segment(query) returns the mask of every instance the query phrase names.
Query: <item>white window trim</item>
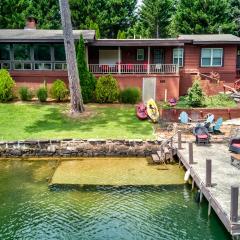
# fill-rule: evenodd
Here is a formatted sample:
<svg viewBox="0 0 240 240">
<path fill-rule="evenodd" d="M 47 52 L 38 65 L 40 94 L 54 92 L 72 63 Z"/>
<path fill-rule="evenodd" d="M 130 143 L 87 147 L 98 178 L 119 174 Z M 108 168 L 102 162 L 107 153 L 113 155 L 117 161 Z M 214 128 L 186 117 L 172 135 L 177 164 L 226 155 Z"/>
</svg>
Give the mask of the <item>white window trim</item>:
<svg viewBox="0 0 240 240">
<path fill-rule="evenodd" d="M 184 48 L 174 48 L 173 51 L 173 64 L 175 64 L 174 61 L 175 57 L 174 56 L 174 50 L 176 49 L 180 50 L 178 49 L 182 50 L 182 63 L 180 66 L 179 61 L 180 58 L 178 54 L 177 59 L 177 63 L 179 67 L 183 67 L 184 63 Z"/>
<path fill-rule="evenodd" d="M 145 53 L 143 48 L 138 48 L 137 51 L 137 61 L 144 61 L 145 57 Z M 139 54 L 141 56 L 143 56 L 143 58 L 139 58 Z M 139 53 L 139 51 L 142 51 L 142 53 Z"/>
<path fill-rule="evenodd" d="M 201 67 L 223 67 L 223 48 L 203 48 L 201 50 Z M 208 50 L 210 49 L 211 51 L 210 61 L 210 65 L 203 65 L 203 61 L 202 60 L 203 60 L 202 56 L 202 52 L 204 49 L 208 49 Z M 221 58 L 221 64 L 219 65 L 213 65 L 213 50 L 220 50 L 222 51 Z"/>
</svg>

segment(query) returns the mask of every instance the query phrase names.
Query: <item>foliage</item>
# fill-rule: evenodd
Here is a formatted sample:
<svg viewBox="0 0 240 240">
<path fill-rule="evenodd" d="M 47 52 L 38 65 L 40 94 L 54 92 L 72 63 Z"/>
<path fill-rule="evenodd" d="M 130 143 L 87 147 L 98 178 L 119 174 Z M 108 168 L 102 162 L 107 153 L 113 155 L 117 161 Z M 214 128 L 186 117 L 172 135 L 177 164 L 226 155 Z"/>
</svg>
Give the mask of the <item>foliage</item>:
<svg viewBox="0 0 240 240">
<path fill-rule="evenodd" d="M 51 96 L 58 101 L 62 101 L 63 100 L 68 96 L 68 90 L 65 83 L 62 80 L 58 79 L 54 81 L 52 86 L 50 90 Z"/>
<path fill-rule="evenodd" d="M 100 0 L 102 1 L 96 0 L 70 0 L 71 10 L 73 22 L 73 27 L 75 28 L 88 29 L 91 21 L 98 24 L 102 39 L 103 38 L 116 38 L 119 30 L 123 31 L 127 31 L 130 26 L 135 22 L 136 15 L 135 12 L 137 0 Z"/>
<path fill-rule="evenodd" d="M 120 100 L 122 103 L 126 103 L 135 104 L 140 100 L 141 94 L 139 89 L 137 88 L 127 88 L 123 90 L 120 93 Z"/>
<path fill-rule="evenodd" d="M 61 25 L 58 1 L 54 0 L 41 0 L 37 1 L 27 0 L 0 0 L 0 28 L 3 29 L 20 29 L 24 28 L 26 19 L 27 17 L 32 16 L 38 19 L 38 24 L 39 28 L 46 29 L 59 29 Z"/>
<path fill-rule="evenodd" d="M 90 19 L 89 29 L 91 30 L 95 30 L 96 31 L 95 35 L 96 33 L 96 39 L 100 39 L 101 35 L 100 37 L 100 32 L 99 25 L 91 20 Z"/>
<path fill-rule="evenodd" d="M 175 15 L 173 16 L 173 20 L 171 26 L 171 31 L 173 35 L 184 34 L 195 34 L 218 33 L 220 32 L 225 33 L 233 33 L 234 29 L 236 28 L 236 24 L 232 20 L 232 10 L 228 0 L 191 0 L 193 1 L 185 0 L 179 0 L 176 11 Z"/>
<path fill-rule="evenodd" d="M 234 33 L 235 35 L 240 36 L 240 16 L 239 18 L 240 14 L 240 1 L 238 0 L 230 0 L 230 3 L 232 15 L 233 21 L 236 25 L 236 29 Z"/>
<path fill-rule="evenodd" d="M 203 106 L 204 98 L 204 93 L 201 87 L 200 83 L 200 79 L 197 77 L 196 76 L 192 85 L 193 86 L 188 89 L 188 94 L 187 99 L 190 106 L 195 107 L 199 107 Z"/>
<path fill-rule="evenodd" d="M 82 95 L 84 103 L 88 103 L 93 101 L 96 84 L 96 80 L 92 73 L 90 73 L 87 67 L 85 56 L 85 47 L 83 37 L 81 34 L 80 39 L 78 46 L 77 61 L 78 65 L 78 69 L 80 81 Z"/>
<path fill-rule="evenodd" d="M 126 39 L 126 33 L 123 31 L 119 30 L 117 35 L 117 39 Z"/>
<path fill-rule="evenodd" d="M 217 94 L 219 95 L 210 96 L 206 97 L 204 103 L 207 107 L 235 107 L 237 106 L 236 102 L 228 95 L 226 94 Z"/>
<path fill-rule="evenodd" d="M 17 104 L 12 103 L 8 104 L 0 104 L 0 113 L 1 111 L 0 126 L 1 138 L 5 140 L 34 139 L 62 139 L 66 138 L 85 139 L 95 138 L 106 139 L 155 139 L 152 130 L 152 124 L 149 122 L 139 121 L 135 116 L 135 107 L 127 105 L 111 105 L 98 107 L 100 106 L 97 104 L 87 104 L 87 111 L 91 114 L 87 117 L 85 116 L 78 118 L 69 118 L 65 113 L 69 105 L 68 103 L 56 104 L 42 104 L 38 105 L 34 104 Z"/>
<path fill-rule="evenodd" d="M 0 72 L 0 102 L 6 102 L 12 100 L 13 96 L 13 90 L 15 83 L 14 81 L 7 70 L 3 69 L 1 69 Z"/>
<path fill-rule="evenodd" d="M 118 100 L 119 94 L 119 88 L 117 80 L 110 75 L 106 75 L 108 76 L 103 76 L 98 79 L 96 86 L 96 98 L 97 102 L 102 103 L 112 103 Z"/>
<path fill-rule="evenodd" d="M 169 26 L 173 12 L 174 12 L 174 0 L 143 0 L 143 4 L 142 5 L 139 13 L 140 17 L 139 21 L 140 25 L 140 29 L 144 27 L 145 31 L 141 33 L 145 35 L 144 37 L 154 37 L 152 38 L 164 37 L 168 36 L 168 32 Z"/>
<path fill-rule="evenodd" d="M 33 95 L 31 91 L 30 91 L 28 87 L 20 87 L 19 90 L 19 95 L 21 100 L 24 101 L 28 101 L 32 99 Z"/>
<path fill-rule="evenodd" d="M 47 88 L 43 87 L 42 87 L 38 89 L 37 92 L 37 96 L 39 101 L 42 102 L 46 102 L 48 95 L 48 93 Z"/>
</svg>

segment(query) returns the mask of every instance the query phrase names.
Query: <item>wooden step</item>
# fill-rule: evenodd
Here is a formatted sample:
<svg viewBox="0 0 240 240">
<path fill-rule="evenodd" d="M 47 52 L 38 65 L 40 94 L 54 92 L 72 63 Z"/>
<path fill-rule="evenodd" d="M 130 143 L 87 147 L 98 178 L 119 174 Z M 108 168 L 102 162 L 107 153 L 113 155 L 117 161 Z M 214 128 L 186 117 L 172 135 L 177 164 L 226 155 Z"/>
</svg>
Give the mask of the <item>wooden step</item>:
<svg viewBox="0 0 240 240">
<path fill-rule="evenodd" d="M 160 163 L 160 159 L 158 155 L 156 154 L 152 154 L 151 156 L 154 163 Z"/>
</svg>

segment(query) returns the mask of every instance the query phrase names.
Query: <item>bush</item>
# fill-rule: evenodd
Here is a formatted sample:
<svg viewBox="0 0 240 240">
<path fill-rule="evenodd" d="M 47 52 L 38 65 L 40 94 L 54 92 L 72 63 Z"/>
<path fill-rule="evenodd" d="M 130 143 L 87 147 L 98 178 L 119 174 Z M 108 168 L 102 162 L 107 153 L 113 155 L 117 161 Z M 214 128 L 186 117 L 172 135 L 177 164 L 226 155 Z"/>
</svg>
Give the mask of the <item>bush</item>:
<svg viewBox="0 0 240 240">
<path fill-rule="evenodd" d="M 61 80 L 57 79 L 58 80 L 55 80 L 50 90 L 50 95 L 51 93 L 52 98 L 56 99 L 57 101 L 61 101 L 65 99 L 68 95 L 68 90 L 65 83 Z"/>
<path fill-rule="evenodd" d="M 96 101 L 100 103 L 112 103 L 118 100 L 119 94 L 119 88 L 117 80 L 110 75 L 106 75 L 108 76 L 103 76 L 98 79 L 96 86 Z"/>
<path fill-rule="evenodd" d="M 122 103 L 126 103 L 135 104 L 140 100 L 141 94 L 139 89 L 137 88 L 127 88 L 123 90 L 122 90 L 120 94 L 120 100 Z"/>
<path fill-rule="evenodd" d="M 1 69 L 0 72 L 0 102 L 6 102 L 12 100 L 13 96 L 13 90 L 15 83 L 14 81 L 7 70 L 3 69 Z"/>
<path fill-rule="evenodd" d="M 206 97 L 205 100 L 205 105 L 208 107 L 221 107 L 219 108 L 226 107 L 236 107 L 237 105 L 235 101 L 228 95 L 226 94 L 221 93 L 216 95 Z"/>
<path fill-rule="evenodd" d="M 21 87 L 19 90 L 19 95 L 21 100 L 23 101 L 27 101 L 31 100 L 33 96 L 31 92 L 28 87 Z"/>
<path fill-rule="evenodd" d="M 199 107 L 203 106 L 204 102 L 204 97 L 205 99 L 204 93 L 200 85 L 200 83 L 199 78 L 195 78 L 195 79 L 191 88 L 188 89 L 188 93 L 187 98 L 188 104 L 193 107 Z"/>
<path fill-rule="evenodd" d="M 46 102 L 48 95 L 47 89 L 44 87 L 42 87 L 38 89 L 37 92 L 37 96 L 39 101 L 42 102 Z"/>
</svg>

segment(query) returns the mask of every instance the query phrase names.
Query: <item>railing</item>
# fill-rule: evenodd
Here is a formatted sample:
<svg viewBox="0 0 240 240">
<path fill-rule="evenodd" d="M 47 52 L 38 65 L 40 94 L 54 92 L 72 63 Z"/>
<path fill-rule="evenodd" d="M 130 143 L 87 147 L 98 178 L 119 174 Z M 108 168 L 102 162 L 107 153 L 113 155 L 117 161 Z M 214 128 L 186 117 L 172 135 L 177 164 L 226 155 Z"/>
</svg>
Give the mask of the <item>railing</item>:
<svg viewBox="0 0 240 240">
<path fill-rule="evenodd" d="M 67 70 L 67 66 L 66 62 L 62 62 L 54 61 L 55 62 L 49 61 L 19 61 L 15 60 L 17 61 L 0 61 L 0 69 L 5 69 L 17 71 L 31 70 L 42 71 L 40 70 L 45 70 L 49 71 L 50 70 L 60 71 L 64 70 L 63 71 Z"/>
<path fill-rule="evenodd" d="M 179 72 L 179 68 L 178 65 L 174 64 L 123 64 L 112 64 L 108 65 L 102 64 L 89 64 L 89 68 L 90 72 L 97 74 L 104 74 L 108 73 L 115 74 L 131 74 L 135 73 L 152 74 L 156 74 L 154 73 L 161 74 L 175 74 Z"/>
</svg>

